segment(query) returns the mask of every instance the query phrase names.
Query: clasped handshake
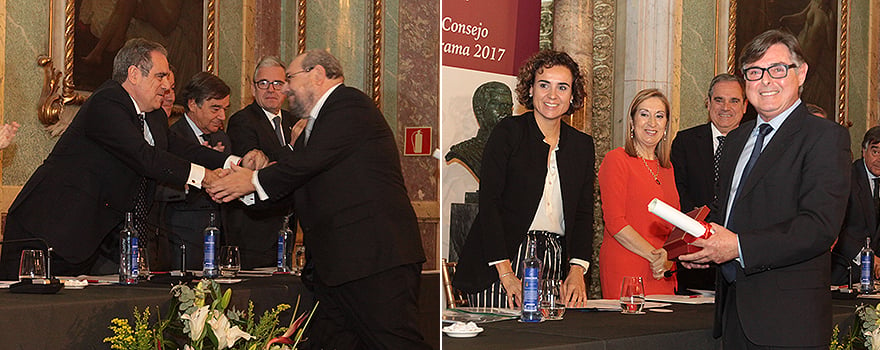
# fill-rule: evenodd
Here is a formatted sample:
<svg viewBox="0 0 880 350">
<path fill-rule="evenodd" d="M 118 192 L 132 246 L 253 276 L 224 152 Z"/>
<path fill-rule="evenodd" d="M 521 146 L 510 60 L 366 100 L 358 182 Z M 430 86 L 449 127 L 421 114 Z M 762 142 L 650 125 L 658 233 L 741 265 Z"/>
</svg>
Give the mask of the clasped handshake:
<svg viewBox="0 0 880 350">
<path fill-rule="evenodd" d="M 268 157 L 260 150 L 255 149 L 250 151 L 242 157 L 239 165 L 233 163 L 229 169 L 220 168 L 213 170 L 206 170 L 202 183 L 202 188 L 206 190 L 211 196 L 213 200 L 219 203 L 228 202 L 240 197 L 254 192 L 256 189 L 252 181 L 254 170 L 258 170 L 274 163 L 270 163 Z"/>
</svg>

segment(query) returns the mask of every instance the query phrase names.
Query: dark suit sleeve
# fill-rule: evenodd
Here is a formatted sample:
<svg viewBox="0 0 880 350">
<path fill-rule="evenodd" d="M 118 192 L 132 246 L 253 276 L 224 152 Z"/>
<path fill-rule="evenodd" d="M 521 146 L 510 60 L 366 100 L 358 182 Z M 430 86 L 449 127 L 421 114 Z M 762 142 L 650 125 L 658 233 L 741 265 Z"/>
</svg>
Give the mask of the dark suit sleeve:
<svg viewBox="0 0 880 350">
<path fill-rule="evenodd" d="M 672 143 L 670 156 L 674 171 L 676 187 L 679 195 L 680 203 L 680 207 L 682 211 L 686 212 L 695 207 L 695 203 L 690 194 L 689 187 L 690 182 L 686 164 L 686 154 L 688 145 L 685 139 L 687 134 L 680 134 L 674 139 Z"/>
<path fill-rule="evenodd" d="M 294 152 L 286 151 L 279 162 L 259 171 L 259 182 L 272 201 L 288 196 L 291 192 L 300 187 L 317 174 L 333 166 L 353 154 L 361 146 L 371 142 L 371 138 L 382 138 L 387 136 L 385 132 L 387 125 L 381 116 L 377 118 L 372 114 L 377 112 L 370 102 L 357 97 L 349 99 L 334 97 L 337 91 L 342 95 L 348 92 L 336 90 L 328 99 L 313 128 L 311 137 L 307 146 Z"/>
<path fill-rule="evenodd" d="M 185 119 L 181 118 L 178 122 L 174 124 L 170 130 L 168 137 L 168 150 L 176 155 L 196 164 L 200 165 L 208 169 L 213 169 L 222 168 L 226 159 L 228 158 L 228 151 L 220 152 L 204 146 L 191 140 L 196 137 L 189 126 Z M 180 128 L 186 128 L 183 132 Z M 224 144 L 228 143 L 227 139 Z"/>
<path fill-rule="evenodd" d="M 226 131 L 232 143 L 231 150 L 233 155 L 242 156 L 251 150 L 259 148 L 259 138 L 255 126 L 251 124 L 255 121 L 250 112 L 250 107 L 247 107 L 232 116 L 229 120 Z"/>
<path fill-rule="evenodd" d="M 78 114 L 78 118 L 83 118 L 84 128 L 86 136 L 93 140 L 107 151 L 138 173 L 165 183 L 184 184 L 187 180 L 190 170 L 189 162 L 150 145 L 144 140 L 143 134 L 138 128 L 136 118 L 131 111 L 126 109 L 123 100 L 118 98 L 103 98 L 94 100 L 89 113 Z M 123 99 L 128 99 L 126 94 Z"/>
<path fill-rule="evenodd" d="M 790 198 L 796 202 L 796 214 L 790 218 L 769 226 L 756 228 L 751 234 L 739 234 L 739 240 L 744 261 L 746 274 L 761 272 L 770 269 L 792 265 L 811 259 L 828 251 L 840 229 L 843 219 L 850 187 L 850 142 L 848 133 L 844 128 L 836 125 L 815 131 L 802 130 L 807 134 L 794 142 L 800 142 L 801 170 L 789 170 L 784 173 L 789 184 L 785 186 L 781 179 L 767 179 L 766 181 L 778 180 L 780 184 L 778 194 L 779 199 L 783 204 Z"/>
<path fill-rule="evenodd" d="M 594 212 L 593 206 L 594 200 L 595 168 L 595 152 L 593 139 L 587 135 L 587 141 L 579 152 L 583 155 L 583 163 L 580 165 L 586 167 L 582 181 L 583 183 L 580 193 L 576 194 L 579 198 L 575 218 L 575 226 L 571 229 L 566 229 L 566 240 L 568 241 L 569 253 L 570 258 L 575 258 L 590 262 L 591 261 L 593 249 L 593 234 Z"/>
<path fill-rule="evenodd" d="M 484 148 L 481 168 L 479 192 L 479 220 L 475 223 L 481 226 L 472 232 L 482 235 L 482 250 L 488 262 L 510 259 L 505 247 L 505 237 L 502 208 L 503 192 L 506 186 L 509 159 L 517 145 L 517 141 L 521 139 L 521 133 L 515 130 L 516 124 L 503 119 L 493 130 Z"/>
</svg>

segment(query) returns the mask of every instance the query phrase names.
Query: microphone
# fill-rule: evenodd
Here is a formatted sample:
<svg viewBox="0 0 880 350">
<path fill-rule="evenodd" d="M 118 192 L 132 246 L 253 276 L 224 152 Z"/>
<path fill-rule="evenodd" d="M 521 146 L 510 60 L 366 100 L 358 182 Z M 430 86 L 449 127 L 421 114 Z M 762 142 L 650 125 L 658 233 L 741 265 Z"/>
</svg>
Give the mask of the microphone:
<svg viewBox="0 0 880 350">
<path fill-rule="evenodd" d="M 29 278 L 23 278 L 20 282 L 10 285 L 9 289 L 11 293 L 37 294 L 54 294 L 61 290 L 64 286 L 58 279 L 53 277 L 51 271 L 51 255 L 54 250 L 43 238 L 25 238 L 21 239 L 0 240 L 0 245 L 7 244 L 12 244 L 32 242 L 41 242 L 47 249 L 46 278 L 39 278 L 35 279 Z"/>
</svg>

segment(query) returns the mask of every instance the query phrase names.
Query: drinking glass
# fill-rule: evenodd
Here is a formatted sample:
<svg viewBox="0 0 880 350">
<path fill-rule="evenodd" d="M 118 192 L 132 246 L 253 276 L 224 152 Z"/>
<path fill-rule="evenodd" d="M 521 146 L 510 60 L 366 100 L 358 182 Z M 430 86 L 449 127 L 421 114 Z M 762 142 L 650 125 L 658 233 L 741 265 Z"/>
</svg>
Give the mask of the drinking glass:
<svg viewBox="0 0 880 350">
<path fill-rule="evenodd" d="M 565 304 L 562 299 L 560 291 L 562 284 L 562 280 L 551 279 L 547 279 L 542 282 L 540 297 L 539 309 L 546 320 L 562 320 L 565 312 Z"/>
<path fill-rule="evenodd" d="M 644 314 L 643 310 L 645 302 L 645 295 L 642 277 L 624 277 L 623 280 L 620 293 L 620 302 L 623 314 Z"/>
<path fill-rule="evenodd" d="M 21 256 L 19 274 L 19 282 L 23 279 L 33 279 L 46 278 L 46 263 L 44 253 L 42 250 L 23 250 Z"/>
<path fill-rule="evenodd" d="M 147 250 L 146 242 L 139 242 L 138 253 L 138 268 L 139 272 L 138 275 L 140 279 L 148 279 L 151 273 L 149 263 L 148 248 Z"/>
<path fill-rule="evenodd" d="M 293 272 L 297 275 L 301 275 L 303 269 L 306 263 L 305 246 L 303 245 L 298 245 L 295 250 L 294 255 L 294 261 Z"/>
<path fill-rule="evenodd" d="M 221 277 L 230 278 L 236 277 L 241 268 L 239 248 L 238 246 L 222 246 L 219 255 L 219 261 L 218 263 Z"/>
</svg>

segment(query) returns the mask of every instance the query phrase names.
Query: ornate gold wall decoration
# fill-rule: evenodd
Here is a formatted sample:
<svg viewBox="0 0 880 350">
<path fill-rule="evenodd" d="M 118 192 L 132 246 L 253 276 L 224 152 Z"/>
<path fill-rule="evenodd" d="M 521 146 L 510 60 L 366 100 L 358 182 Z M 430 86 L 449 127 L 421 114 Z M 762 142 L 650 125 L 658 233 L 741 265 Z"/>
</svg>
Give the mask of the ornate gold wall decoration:
<svg viewBox="0 0 880 350">
<path fill-rule="evenodd" d="M 76 17 L 75 12 L 75 0 L 52 0 L 50 6 L 48 55 L 38 56 L 37 63 L 44 70 L 44 83 L 38 103 L 38 119 L 54 137 L 63 133 L 73 116 L 67 116 L 63 114 L 65 106 L 72 105 L 80 105 L 89 97 L 86 93 L 77 91 L 73 83 L 74 61 L 74 34 Z M 206 60 L 205 69 L 210 72 L 216 72 L 215 54 L 216 50 L 216 5 L 215 0 L 205 0 L 206 17 L 205 38 L 206 46 Z M 54 12 L 55 5 L 64 4 L 64 21 L 63 36 L 64 44 L 63 63 L 64 68 L 61 72 L 54 68 L 52 49 L 56 35 L 53 23 L 55 23 Z"/>
<path fill-rule="evenodd" d="M 553 49 L 553 2 L 542 2 L 540 17 L 539 42 L 539 49 L 543 50 Z"/>
<path fill-rule="evenodd" d="M 297 4 L 297 55 L 301 54 L 305 52 L 306 25 L 306 0 L 299 0 Z"/>
<path fill-rule="evenodd" d="M 372 95 L 373 101 L 378 109 L 382 110 L 381 96 L 382 82 L 381 76 L 382 66 L 382 46 L 383 42 L 382 38 L 384 33 L 383 28 L 383 0 L 374 0 L 373 5 L 373 29 L 372 52 Z"/>
<path fill-rule="evenodd" d="M 612 149 L 614 74 L 615 24 L 616 0 L 595 0 L 593 7 L 593 33 L 592 90 L 588 93 L 592 95 L 592 109 L 591 128 L 596 150 L 596 167 L 600 165 L 606 153 Z M 594 216 L 593 261 L 602 264 L 599 260 L 599 250 L 603 239 L 604 223 L 600 197 L 597 184 L 594 193 Z M 592 268 L 591 273 L 590 296 L 594 298 L 602 296 L 598 268 Z"/>
</svg>

